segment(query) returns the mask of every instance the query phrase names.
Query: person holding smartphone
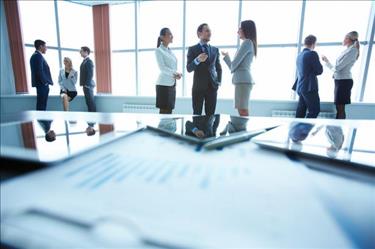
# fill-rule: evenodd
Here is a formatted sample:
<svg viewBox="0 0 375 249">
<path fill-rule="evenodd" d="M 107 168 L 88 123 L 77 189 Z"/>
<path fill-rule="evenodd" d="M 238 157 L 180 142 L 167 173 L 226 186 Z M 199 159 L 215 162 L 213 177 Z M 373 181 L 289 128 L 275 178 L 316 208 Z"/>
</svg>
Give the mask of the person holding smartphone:
<svg viewBox="0 0 375 249">
<path fill-rule="evenodd" d="M 64 111 L 68 111 L 69 109 L 69 102 L 71 102 L 77 95 L 76 85 L 77 81 L 77 71 L 73 69 L 72 61 L 70 58 L 66 57 L 64 59 L 64 68 L 60 70 L 58 80 L 60 87 L 60 95 L 62 99 L 63 107 Z"/>
<path fill-rule="evenodd" d="M 346 48 L 339 56 L 336 60 L 335 65 L 331 64 L 327 57 L 323 55 L 322 59 L 325 63 L 327 67 L 333 71 L 333 76 L 335 85 L 334 92 L 334 102 L 337 110 L 336 119 L 346 119 L 345 105 L 351 103 L 351 90 L 353 86 L 353 80 L 351 72 L 351 69 L 357 60 L 359 56 L 359 51 L 358 32 L 353 31 L 346 34 L 346 35 L 343 41 L 343 44 Z"/>
</svg>

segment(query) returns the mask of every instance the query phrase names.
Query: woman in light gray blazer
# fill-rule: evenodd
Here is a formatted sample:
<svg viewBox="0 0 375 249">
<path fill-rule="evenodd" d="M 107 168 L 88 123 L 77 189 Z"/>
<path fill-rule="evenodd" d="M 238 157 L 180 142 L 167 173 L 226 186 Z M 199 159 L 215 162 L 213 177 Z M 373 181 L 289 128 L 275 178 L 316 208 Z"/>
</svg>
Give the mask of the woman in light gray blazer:
<svg viewBox="0 0 375 249">
<path fill-rule="evenodd" d="M 339 56 L 336 60 L 336 62 L 334 65 L 329 61 L 327 57 L 323 55 L 322 59 L 326 64 L 327 67 L 333 71 L 333 76 L 335 85 L 334 92 L 334 102 L 337 110 L 336 119 L 346 119 L 345 105 L 351 103 L 351 90 L 353 86 L 353 80 L 351 72 L 351 69 L 357 60 L 359 56 L 359 49 L 358 32 L 353 31 L 346 34 L 346 35 L 343 41 L 343 44 L 346 48 Z"/>
<path fill-rule="evenodd" d="M 64 61 L 64 68 L 61 69 L 59 73 L 58 81 L 60 86 L 60 95 L 62 99 L 63 107 L 64 111 L 68 111 L 69 109 L 69 102 L 71 102 L 77 95 L 76 85 L 78 77 L 78 75 L 77 71 L 73 69 L 73 67 L 71 59 L 65 56 Z"/>
<path fill-rule="evenodd" d="M 235 86 L 235 107 L 238 111 L 240 116 L 249 116 L 249 109 L 248 105 L 250 93 L 252 89 L 254 82 L 252 77 L 250 68 L 253 60 L 253 57 L 257 55 L 257 35 L 255 23 L 251 20 L 245 20 L 247 21 L 242 21 L 238 31 L 239 38 L 243 41 L 240 47 L 237 51 L 232 62 L 230 58 L 228 52 L 222 52 L 223 57 L 224 55 L 224 60 L 233 74 L 232 82 Z"/>
</svg>

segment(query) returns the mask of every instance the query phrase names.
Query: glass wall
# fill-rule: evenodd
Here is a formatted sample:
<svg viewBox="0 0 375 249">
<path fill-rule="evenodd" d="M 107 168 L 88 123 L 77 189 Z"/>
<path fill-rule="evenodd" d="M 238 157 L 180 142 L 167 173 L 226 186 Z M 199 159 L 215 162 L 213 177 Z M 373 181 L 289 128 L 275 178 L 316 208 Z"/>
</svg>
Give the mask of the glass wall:
<svg viewBox="0 0 375 249">
<path fill-rule="evenodd" d="M 80 47 L 87 46 L 92 50 L 94 49 L 93 34 L 93 29 L 92 8 L 88 6 L 72 3 L 68 1 L 25 1 L 21 0 L 19 3 L 23 37 L 25 44 L 25 55 L 29 93 L 36 94 L 36 89 L 31 87 L 31 76 L 29 62 L 31 56 L 35 50 L 33 44 L 36 39 L 44 40 L 47 44 L 48 49 L 44 56 L 49 66 L 54 84 L 50 89 L 50 94 L 55 95 L 59 94 L 60 89 L 57 81 L 60 68 L 63 68 L 63 57 L 71 57 L 74 69 L 78 71 L 82 59 L 79 53 Z M 77 86 L 78 94 L 83 95 L 83 92 L 77 81 Z M 90 54 L 91 59 L 95 61 L 94 53 Z M 94 73 L 94 81 L 96 77 Z"/>
<path fill-rule="evenodd" d="M 374 72 L 374 56 L 370 59 L 371 64 L 366 66 L 366 59 L 370 54 L 367 49 L 371 38 L 368 33 L 371 21 L 371 9 L 375 7 L 373 1 L 247 1 L 243 0 L 211 1 L 158 1 L 138 1 L 110 5 L 111 44 L 112 54 L 112 83 L 113 95 L 140 96 L 155 96 L 155 82 L 159 73 L 154 53 L 160 29 L 168 26 L 175 37 L 171 47 L 178 59 L 178 70 L 183 73 L 183 78 L 177 82 L 177 96 L 191 97 L 193 74 L 186 71 L 186 61 L 187 49 L 198 42 L 196 31 L 198 24 L 208 23 L 212 31 L 211 44 L 218 47 L 221 51 L 228 51 L 232 58 L 241 42 L 236 35 L 240 20 L 253 19 L 257 25 L 259 49 L 252 66 L 252 72 L 256 83 L 251 94 L 251 99 L 280 100 L 292 100 L 296 98 L 291 90 L 296 74 L 296 57 L 303 47 L 301 43 L 306 35 L 313 34 L 318 38 L 317 52 L 321 55 L 325 55 L 333 62 L 345 48 L 341 45 L 343 38 L 347 32 L 354 30 L 359 31 L 361 44 L 361 56 L 353 67 L 352 72 L 355 84 L 353 88 L 353 101 L 359 101 L 365 69 L 369 68 L 364 97 L 365 102 L 375 102 L 374 92 L 375 87 Z M 78 53 L 80 46 L 85 45 L 93 48 L 92 7 L 64 1 L 54 1 L 19 1 L 26 48 L 27 64 L 33 50 L 32 45 L 34 39 L 39 38 L 45 39 L 50 47 L 46 57 L 56 80 L 63 56 L 70 56 L 73 60 L 74 66 L 78 69 L 81 59 Z M 319 79 L 321 101 L 333 101 L 333 85 L 332 72 L 325 66 L 324 71 Z M 233 98 L 234 88 L 231 82 L 232 75 L 221 58 L 223 73 L 222 85 L 219 90 L 219 98 Z M 58 93 L 58 87 L 54 87 L 52 93 Z M 36 20 L 44 25 L 34 25 Z M 34 15 L 38 12 L 44 15 Z"/>
<path fill-rule="evenodd" d="M 262 99 L 289 100 L 296 98 L 291 89 L 295 79 L 296 71 L 295 61 L 298 53 L 302 48 L 299 44 L 307 34 L 315 34 L 318 38 L 317 53 L 328 56 L 333 63 L 336 58 L 345 48 L 340 45 L 345 34 L 353 29 L 358 31 L 362 42 L 361 51 L 361 56 L 368 56 L 365 47 L 371 7 L 371 1 L 227 1 L 136 1 L 128 4 L 111 6 L 111 29 L 113 49 L 113 65 L 116 65 L 116 74 L 113 78 L 119 79 L 113 82 L 113 89 L 119 89 L 112 94 L 151 96 L 155 95 L 155 84 L 159 71 L 153 53 L 159 30 L 163 27 L 169 27 L 174 35 L 174 42 L 171 47 L 178 57 L 179 67 L 183 73 L 183 79 L 177 83 L 178 96 L 191 96 L 193 73 L 186 73 L 186 56 L 188 47 L 196 44 L 198 40 L 196 33 L 197 26 L 202 23 L 208 23 L 212 31 L 211 44 L 223 51 L 227 51 L 233 57 L 240 42 L 237 37 L 237 31 L 240 20 L 253 19 L 257 24 L 259 46 L 258 55 L 252 66 L 252 70 L 256 84 L 253 89 L 251 99 Z M 332 72 L 325 66 L 323 75 L 319 76 L 320 88 L 321 101 L 333 101 L 333 85 Z M 219 93 L 219 98 L 233 98 L 234 88 L 231 83 L 231 74 L 222 60 L 223 78 Z M 363 64 L 365 60 L 359 59 L 352 70 L 354 80 L 358 86 L 360 79 L 363 75 Z M 138 59 L 131 60 L 136 64 L 131 66 L 126 62 L 121 63 L 118 54 L 127 53 Z M 361 87 L 353 87 L 353 102 L 359 99 Z M 375 81 L 370 81 L 373 73 L 369 72 L 367 88 L 374 88 Z M 137 42 L 137 48 L 129 46 L 129 42 Z M 128 22 L 132 25 L 122 25 Z M 353 13 L 362 13 L 354 16 Z M 340 11 L 336 10 L 340 5 Z M 122 45 L 118 42 L 123 40 Z"/>
</svg>

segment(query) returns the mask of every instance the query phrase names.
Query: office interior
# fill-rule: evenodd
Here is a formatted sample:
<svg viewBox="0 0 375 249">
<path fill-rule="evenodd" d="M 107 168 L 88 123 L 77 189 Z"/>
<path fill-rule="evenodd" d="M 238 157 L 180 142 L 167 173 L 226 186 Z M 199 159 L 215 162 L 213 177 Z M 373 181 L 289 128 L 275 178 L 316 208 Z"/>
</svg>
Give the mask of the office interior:
<svg viewBox="0 0 375 249">
<path fill-rule="evenodd" d="M 375 1 L 287 0 L 275 1 L 243 0 L 7 0 L 0 2 L 1 20 L 0 34 L 1 190 L 1 248 L 375 248 L 375 51 Z M 234 57 L 242 42 L 236 33 L 242 21 L 250 19 L 257 24 L 258 53 L 250 66 L 254 82 L 248 102 L 250 116 L 240 117 L 234 106 L 235 90 L 230 69 L 226 66 L 221 53 L 222 77 L 218 90 L 215 115 L 193 115 L 192 102 L 193 72 L 186 71 L 189 46 L 198 45 L 197 26 L 207 22 L 212 32 L 210 44 Z M 318 76 L 320 112 L 316 119 L 295 119 L 299 96 L 292 88 L 298 74 L 296 58 L 304 49 L 304 38 L 311 33 L 317 37 L 316 49 L 324 72 Z M 333 63 L 345 48 L 342 43 L 347 32 L 358 31 L 359 56 L 351 70 L 354 84 L 351 93 L 351 103 L 346 106 L 346 120 L 336 120 L 333 73 L 320 58 L 325 54 Z M 172 114 L 160 114 L 156 104 L 156 81 L 160 73 L 155 54 L 159 31 L 166 26 L 173 32 L 173 42 L 169 46 L 177 60 L 177 71 L 183 74 L 176 83 L 176 101 Z M 83 89 L 77 81 L 77 95 L 69 104 L 69 111 L 64 111 L 58 79 L 60 69 L 64 68 L 64 58 L 69 57 L 78 73 L 83 59 L 80 54 L 82 46 L 90 47 L 94 70 L 96 112 L 88 112 Z M 37 91 L 32 85 L 30 59 L 35 51 L 34 42 L 37 38 L 45 41 L 48 49 L 43 56 L 49 66 L 54 84 L 50 86 L 46 111 L 36 111 Z M 190 124 L 201 129 L 202 122 L 209 125 L 212 136 L 202 139 L 189 133 Z M 47 132 L 54 129 L 53 142 L 47 141 Z"/>
</svg>

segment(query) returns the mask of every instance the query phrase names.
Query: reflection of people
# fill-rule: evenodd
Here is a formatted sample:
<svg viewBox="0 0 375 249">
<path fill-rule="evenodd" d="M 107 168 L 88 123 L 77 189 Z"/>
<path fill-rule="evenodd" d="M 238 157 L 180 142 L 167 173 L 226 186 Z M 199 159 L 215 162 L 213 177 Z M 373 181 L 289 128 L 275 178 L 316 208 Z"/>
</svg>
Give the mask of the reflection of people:
<svg viewBox="0 0 375 249">
<path fill-rule="evenodd" d="M 306 139 L 310 132 L 314 126 L 314 124 L 304 123 L 297 122 L 293 122 L 290 126 L 288 135 L 290 139 L 294 142 L 300 142 Z"/>
<path fill-rule="evenodd" d="M 318 90 L 318 82 L 317 75 L 322 74 L 323 70 L 321 63 L 320 63 L 318 54 L 314 50 L 316 43 L 316 36 L 310 35 L 305 38 L 304 43 L 305 47 L 302 52 L 298 55 L 297 60 L 297 79 L 294 87 L 292 88 L 298 93 L 299 97 L 298 106 L 297 105 L 296 116 L 298 118 L 316 118 L 320 111 L 320 100 Z M 308 111 L 307 116 L 306 113 L 307 109 Z"/>
<path fill-rule="evenodd" d="M 94 92 L 95 83 L 93 79 L 94 69 L 94 65 L 91 59 L 89 58 L 90 50 L 88 47 L 81 47 L 80 53 L 81 55 L 84 59 L 80 66 L 80 85 L 81 87 L 82 85 L 84 94 L 87 107 L 89 112 L 96 112 L 96 106 L 94 98 Z"/>
<path fill-rule="evenodd" d="M 95 123 L 88 122 L 88 127 L 86 128 L 86 132 L 87 136 L 91 136 L 95 135 L 96 132 L 94 128 Z"/>
<path fill-rule="evenodd" d="M 51 128 L 52 121 L 48 120 L 38 120 L 38 122 L 42 128 L 45 134 L 45 140 L 48 142 L 52 142 L 56 140 L 56 135 L 53 129 L 52 131 Z"/>
<path fill-rule="evenodd" d="M 247 127 L 248 119 L 243 117 L 231 116 L 230 119 L 231 119 L 228 123 L 225 128 L 220 134 L 221 135 L 226 135 L 227 133 L 231 134 L 232 133 L 244 131 L 248 130 L 247 129 Z"/>
<path fill-rule="evenodd" d="M 242 21 L 238 31 L 239 38 L 243 41 L 232 62 L 230 58 L 228 52 L 222 52 L 223 57 L 224 55 L 224 60 L 233 74 L 232 82 L 235 86 L 235 108 L 238 109 L 239 115 L 244 116 L 249 116 L 249 110 L 248 106 L 250 93 L 254 83 L 253 79 L 250 72 L 250 66 L 252 62 L 254 55 L 256 56 L 257 52 L 257 39 L 256 28 L 255 23 L 251 20 L 245 20 L 247 21 Z"/>
<path fill-rule="evenodd" d="M 336 119 L 346 119 L 345 105 L 351 103 L 350 96 L 351 98 L 351 90 L 353 86 L 353 81 L 351 71 L 351 69 L 357 60 L 359 56 L 359 49 L 358 34 L 355 30 L 346 35 L 343 41 L 343 45 L 347 47 L 340 55 L 337 59 L 335 64 L 333 66 L 326 56 L 322 56 L 323 61 L 325 62 L 327 67 L 334 71 L 334 75 L 333 76 L 335 84 L 334 97 L 334 102 L 337 110 Z"/>
<path fill-rule="evenodd" d="M 182 78 L 182 74 L 177 72 L 177 59 L 173 52 L 168 48 L 169 44 L 173 42 L 173 36 L 171 32 L 168 28 L 161 29 L 157 44 L 157 48 L 155 51 L 157 61 L 160 71 L 161 71 L 156 84 L 156 107 L 160 109 L 160 114 L 171 114 L 175 106 L 176 92 L 176 81 Z"/>
<path fill-rule="evenodd" d="M 58 80 L 60 87 L 60 94 L 62 99 L 64 112 L 69 110 L 69 102 L 71 102 L 77 95 L 76 84 L 78 75 L 77 71 L 73 69 L 73 67 L 71 59 L 65 56 L 64 61 L 64 68 L 60 70 Z"/>
<path fill-rule="evenodd" d="M 195 136 L 199 138 L 205 138 L 212 137 L 216 136 L 216 131 L 220 121 L 220 116 L 221 115 L 217 114 L 216 115 L 196 116 L 193 117 L 193 122 L 189 121 L 186 122 L 185 126 L 186 132 L 185 130 L 186 135 Z"/>
<path fill-rule="evenodd" d="M 46 110 L 47 106 L 48 97 L 49 91 L 49 85 L 54 85 L 51 76 L 50 69 L 47 63 L 42 54 L 45 54 L 47 50 L 46 43 L 41 40 L 34 40 L 34 46 L 36 50 L 31 57 L 30 60 L 31 73 L 32 87 L 36 87 L 37 93 L 36 110 Z"/>
<path fill-rule="evenodd" d="M 331 146 L 327 147 L 327 156 L 334 158 L 336 157 L 338 152 L 342 147 L 344 140 L 344 134 L 342 128 L 338 126 L 333 126 L 327 125 L 326 127 L 325 134 L 330 145 Z"/>
<path fill-rule="evenodd" d="M 177 130 L 176 119 L 172 118 L 161 118 L 160 121 L 158 125 L 158 128 L 164 130 L 172 132 L 175 132 Z"/>
<path fill-rule="evenodd" d="M 200 115 L 202 114 L 203 102 L 205 106 L 205 115 L 211 115 L 215 113 L 217 98 L 217 92 L 218 88 L 221 83 L 222 74 L 222 70 L 219 58 L 219 49 L 208 44 L 211 36 L 211 31 L 207 23 L 199 25 L 197 30 L 197 34 L 200 40 L 198 44 L 189 48 L 187 56 L 187 63 L 186 68 L 189 73 L 194 71 L 194 75 L 192 91 L 192 105 L 194 114 Z"/>
</svg>

